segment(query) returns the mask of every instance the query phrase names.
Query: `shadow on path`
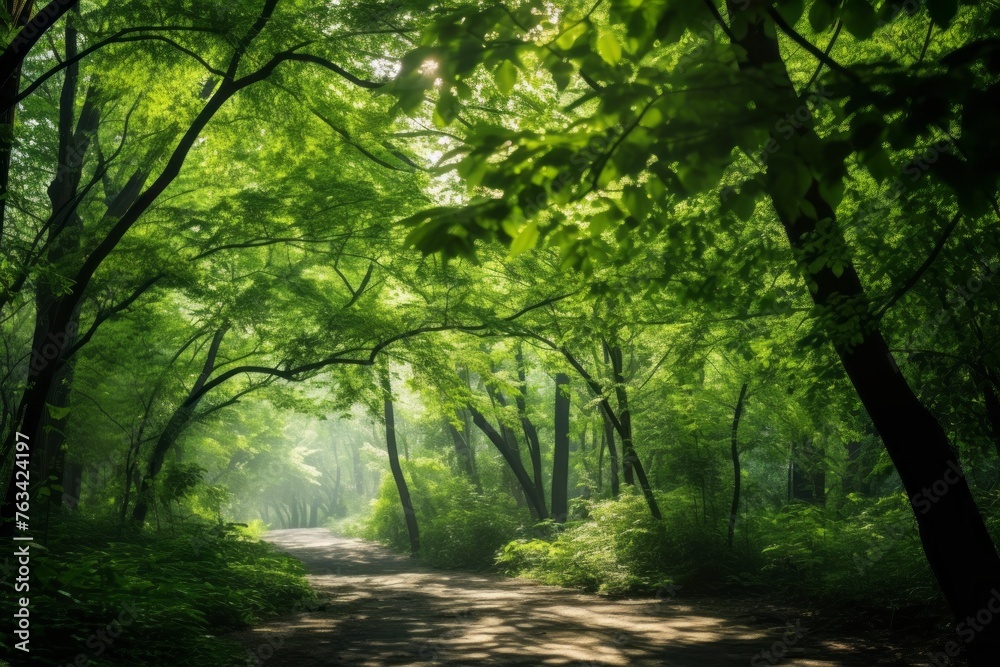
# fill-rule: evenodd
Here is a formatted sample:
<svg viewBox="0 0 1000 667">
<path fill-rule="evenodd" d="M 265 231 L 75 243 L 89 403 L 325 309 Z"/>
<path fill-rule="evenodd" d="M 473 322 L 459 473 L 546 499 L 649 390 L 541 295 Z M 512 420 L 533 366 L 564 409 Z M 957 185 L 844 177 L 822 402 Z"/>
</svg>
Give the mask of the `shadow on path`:
<svg viewBox="0 0 1000 667">
<path fill-rule="evenodd" d="M 663 599 L 613 600 L 523 581 L 473 573 L 434 570 L 368 542 L 338 537 L 323 529 L 272 530 L 265 539 L 304 562 L 321 603 L 320 608 L 293 614 L 237 635 L 248 650 L 248 664 L 306 667 L 342 665 L 379 667 L 385 665 L 533 665 L 708 667 L 743 665 L 755 667 L 777 664 L 816 667 L 911 664 L 884 660 L 882 651 L 832 639 L 808 628 L 808 619 L 763 618 L 738 611 L 728 612 L 724 601 Z M 788 631 L 797 624 L 803 635 Z"/>
</svg>

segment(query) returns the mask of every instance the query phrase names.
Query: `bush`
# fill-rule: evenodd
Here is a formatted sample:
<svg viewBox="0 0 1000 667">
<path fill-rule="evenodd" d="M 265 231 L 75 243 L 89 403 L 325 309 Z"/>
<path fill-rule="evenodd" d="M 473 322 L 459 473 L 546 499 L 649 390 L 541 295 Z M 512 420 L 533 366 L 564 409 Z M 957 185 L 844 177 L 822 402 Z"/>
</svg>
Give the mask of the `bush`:
<svg viewBox="0 0 1000 667">
<path fill-rule="evenodd" d="M 906 498 L 902 495 L 876 500 L 850 495 L 839 512 L 801 503 L 758 511 L 749 532 L 758 536 L 747 554 L 740 544 L 731 551 L 725 541 L 725 525 L 714 526 L 696 523 L 680 491 L 658 496 L 664 522 L 653 520 L 641 496 L 628 490 L 617 500 L 599 500 L 586 505 L 590 520 L 566 525 L 551 539 L 518 539 L 506 545 L 497 560 L 508 574 L 528 577 L 547 583 L 606 593 L 651 592 L 673 581 L 691 590 L 780 588 L 790 594 L 897 607 L 925 604 L 937 596 Z"/>
<path fill-rule="evenodd" d="M 643 496 L 627 490 L 619 499 L 588 502 L 584 507 L 590 518 L 586 521 L 566 524 L 559 529 L 554 540 L 531 539 L 514 541 L 505 546 L 497 561 L 508 574 L 529 577 L 550 584 L 578 587 L 585 590 L 612 593 L 651 591 L 670 584 L 677 573 L 694 569 L 697 562 L 693 555 L 704 540 L 693 539 L 680 514 L 674 517 L 673 528 L 652 518 Z M 662 507 L 671 507 L 666 503 L 660 502 Z"/>
<path fill-rule="evenodd" d="M 838 518 L 834 512 L 810 505 L 795 504 L 770 513 L 763 518 L 764 532 L 774 541 L 761 549 L 764 562 L 760 573 L 766 580 L 789 587 L 805 594 L 833 597 L 845 601 L 867 601 L 894 607 L 925 603 L 937 597 L 938 593 L 919 540 L 912 511 L 905 496 L 901 494 L 875 500 L 851 494 L 838 514 L 847 518 Z"/>
<path fill-rule="evenodd" d="M 81 653 L 89 659 L 88 665 L 164 664 L 215 667 L 235 663 L 239 647 L 218 637 L 289 609 L 313 597 L 299 562 L 247 536 L 247 530 L 231 524 L 186 523 L 175 526 L 169 533 L 136 532 L 123 535 L 113 524 L 72 518 L 53 525 L 47 546 L 32 542 L 32 664 L 70 665 Z M 106 642 L 97 634 L 124 617 L 119 636 Z"/>
<path fill-rule="evenodd" d="M 445 464 L 427 459 L 414 459 L 403 463 L 421 537 L 421 559 L 432 565 L 446 568 L 487 569 L 493 567 L 497 551 L 505 544 L 516 537 L 527 521 L 527 512 L 518 508 L 508 494 L 480 491 L 468 480 L 457 476 Z M 359 536 L 381 542 L 399 551 L 409 551 L 409 539 L 396 485 L 392 477 L 385 475 L 370 514 L 360 526 Z"/>
</svg>

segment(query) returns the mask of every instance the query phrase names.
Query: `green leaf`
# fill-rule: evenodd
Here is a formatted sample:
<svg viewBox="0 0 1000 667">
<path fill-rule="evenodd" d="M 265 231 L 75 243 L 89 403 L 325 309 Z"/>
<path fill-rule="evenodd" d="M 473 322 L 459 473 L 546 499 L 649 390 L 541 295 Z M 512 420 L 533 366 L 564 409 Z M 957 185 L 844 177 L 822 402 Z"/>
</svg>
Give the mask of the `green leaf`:
<svg viewBox="0 0 1000 667">
<path fill-rule="evenodd" d="M 836 6 L 825 0 L 817 0 L 811 4 L 808 17 L 810 25 L 814 32 L 821 33 L 827 30 L 834 22 L 836 18 Z"/>
<path fill-rule="evenodd" d="M 550 67 L 550 71 L 557 88 L 561 91 L 565 89 L 569 84 L 571 77 L 575 71 L 573 65 L 567 61 L 559 60 Z"/>
<path fill-rule="evenodd" d="M 510 255 L 515 256 L 521 254 L 535 247 L 539 236 L 539 231 L 535 221 L 531 220 L 523 227 L 519 233 L 510 244 Z"/>
<path fill-rule="evenodd" d="M 513 89 L 517 79 L 517 68 L 511 60 L 506 60 L 498 66 L 494 72 L 494 79 L 500 92 L 505 95 L 509 94 Z"/>
<path fill-rule="evenodd" d="M 868 0 L 847 0 L 843 12 L 844 27 L 854 36 L 859 39 L 868 39 L 873 33 L 878 24 L 875 12 Z"/>
<path fill-rule="evenodd" d="M 804 0 L 783 0 L 776 8 L 780 14 L 790 25 L 794 26 L 801 17 L 804 12 Z"/>
<path fill-rule="evenodd" d="M 615 65 L 620 62 L 622 54 L 621 48 L 613 33 L 609 32 L 603 32 L 597 42 L 597 50 L 599 55 L 610 65 Z"/>
<path fill-rule="evenodd" d="M 926 4 L 930 17 L 936 24 L 942 28 L 947 28 L 951 21 L 957 13 L 958 9 L 958 0 L 927 0 Z"/>
<path fill-rule="evenodd" d="M 56 406 L 46 403 L 46 407 L 50 417 L 54 420 L 61 420 L 66 418 L 70 413 L 70 407 L 66 406 Z"/>
</svg>

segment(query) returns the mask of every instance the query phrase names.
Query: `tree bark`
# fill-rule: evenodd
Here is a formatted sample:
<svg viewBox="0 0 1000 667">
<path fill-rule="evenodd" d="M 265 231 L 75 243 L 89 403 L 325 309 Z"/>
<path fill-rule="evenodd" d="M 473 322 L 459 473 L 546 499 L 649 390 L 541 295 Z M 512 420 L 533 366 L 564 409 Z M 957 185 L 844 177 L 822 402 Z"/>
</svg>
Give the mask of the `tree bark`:
<svg viewBox="0 0 1000 667">
<path fill-rule="evenodd" d="M 603 433 L 604 440 L 607 444 L 609 454 L 610 466 L 610 482 L 612 497 L 617 498 L 620 492 L 619 469 L 618 451 L 615 441 L 615 431 L 610 419 L 607 414 L 602 411 Z"/>
<path fill-rule="evenodd" d="M 744 406 L 748 384 L 744 382 L 741 387 L 740 393 L 735 407 L 731 430 L 731 454 L 734 472 L 734 482 L 733 495 L 728 524 L 727 543 L 729 548 L 732 549 L 741 491 L 741 471 L 738 444 L 738 429 Z"/>
<path fill-rule="evenodd" d="M 551 514 L 553 519 L 558 522 L 565 522 L 568 514 L 569 435 L 570 419 L 570 401 L 567 393 L 569 386 L 569 379 L 567 375 L 560 373 L 556 375 L 554 419 L 554 449 L 553 458 Z"/>
<path fill-rule="evenodd" d="M 407 484 L 400 465 L 397 443 L 391 385 L 388 363 L 387 361 L 381 370 L 381 383 L 384 394 L 384 417 L 386 432 L 386 440 L 391 472 L 395 481 L 403 510 L 409 538 L 411 554 L 415 556 L 419 554 L 420 548 L 419 532 L 415 513 L 412 503 Z"/>
<path fill-rule="evenodd" d="M 638 460 L 633 447 L 631 419 L 629 407 L 627 390 L 625 386 L 622 351 L 620 347 L 616 346 L 612 347 L 607 341 L 603 341 L 603 346 L 606 363 L 610 363 L 613 371 L 614 390 L 618 404 L 618 419 L 621 425 L 620 433 L 622 440 L 623 459 L 622 463 L 624 480 L 626 484 L 635 485 L 635 478 L 633 469 Z"/>
<path fill-rule="evenodd" d="M 474 422 L 494 445 L 507 463 L 519 484 L 535 517 L 540 520 L 548 519 L 548 514 L 544 503 L 540 503 L 532 481 L 524 467 L 517 452 L 510 449 L 505 439 L 496 431 L 485 417 L 474 407 L 470 405 L 469 409 Z"/>
<path fill-rule="evenodd" d="M 532 463 L 532 469 L 535 486 L 537 492 L 544 503 L 544 478 L 542 470 L 540 443 L 537 430 L 529 418 L 527 412 L 526 398 L 528 389 L 526 375 L 526 369 L 522 347 L 519 342 L 516 351 L 516 362 L 518 377 L 518 391 L 515 398 L 515 402 L 518 413 L 529 451 L 529 455 Z"/>
<path fill-rule="evenodd" d="M 79 81 L 79 66 L 74 63 L 66 68 L 60 95 L 58 123 L 58 150 L 56 175 L 48 187 L 51 211 L 48 227 L 49 250 L 45 255 L 47 263 L 58 276 L 64 258 L 75 256 L 79 252 L 83 221 L 77 210 L 79 184 L 82 176 L 83 159 L 98 128 L 101 107 L 99 90 L 93 85 L 87 90 L 78 121 L 75 114 Z M 64 467 L 63 448 L 68 417 L 69 399 L 74 374 L 73 363 L 69 360 L 57 370 L 46 401 L 53 408 L 46 411 L 39 441 L 35 443 L 37 449 L 39 478 L 44 484 L 52 476 L 61 475 Z M 36 320 L 33 338 L 33 350 L 42 351 L 50 343 L 45 338 L 48 328 L 49 309 L 59 290 L 58 281 L 42 276 L 36 287 Z M 74 57 L 77 51 L 77 31 L 71 22 L 66 25 L 64 38 L 66 59 Z M 77 307 L 64 331 L 65 345 L 72 348 L 77 339 L 80 311 Z M 50 493 L 48 505 L 58 507 L 62 504 L 63 493 Z M 66 413 L 52 416 L 52 409 Z"/>
<path fill-rule="evenodd" d="M 16 112 L 15 100 L 19 91 L 23 59 L 31 47 L 21 37 L 29 21 L 34 2 L 29 0 L 23 3 L 13 0 L 6 0 L 5 5 L 6 14 L 13 19 L 13 24 L 3 26 L 9 30 L 21 25 L 22 32 L 0 55 L 0 240 L 5 229 L 6 213 L 6 205 L 9 193 L 10 164 L 14 139 L 14 127 Z"/>
<path fill-rule="evenodd" d="M 149 462 L 146 474 L 142 480 L 132 518 L 135 523 L 142 524 L 148 512 L 149 496 L 156 477 L 162 468 L 166 455 L 174 445 L 185 427 L 190 423 L 198 403 L 200 390 L 214 370 L 218 353 L 222 340 L 229 328 L 229 324 L 225 324 L 216 331 L 208 351 L 202 371 L 196 380 L 186 400 L 176 409 L 169 419 L 165 428 L 158 438 Z M 190 397 L 197 397 L 193 401 Z"/>
<path fill-rule="evenodd" d="M 844 368 L 877 429 L 903 483 L 913 509 L 928 562 L 958 623 L 975 616 L 990 602 L 1000 584 L 1000 559 L 943 427 L 917 398 L 896 364 L 871 312 L 858 273 L 850 260 L 836 273 L 824 258 L 846 256 L 847 245 L 830 205 L 823 199 L 815 173 L 827 173 L 823 164 L 810 164 L 807 155 L 798 155 L 811 175 L 803 201 L 809 205 L 793 212 L 782 206 L 776 184 L 801 175 L 794 161 L 767 161 L 768 190 L 799 265 L 812 280 L 812 300 L 833 320 L 829 331 Z M 773 24 L 758 13 L 751 18 L 745 34 L 734 43 L 743 49 L 739 69 L 767 75 L 768 97 L 757 102 L 770 108 L 776 95 L 780 95 L 780 114 L 791 112 L 805 104 L 794 89 L 781 56 Z M 972 666 L 993 665 L 1000 650 L 1000 624 L 992 622 L 973 636 L 967 646 L 967 656 Z M 797 136 L 821 144 L 821 140 L 808 124 L 797 129 Z M 858 343 L 839 337 L 837 329 L 860 330 Z M 740 11 L 738 0 L 726 0 L 730 16 Z M 811 273 L 808 267 L 818 265 L 823 267 Z M 772 131 L 772 141 L 783 140 Z"/>
<path fill-rule="evenodd" d="M 467 478 L 475 484 L 477 488 L 480 488 L 480 483 L 475 468 L 471 451 L 471 443 L 467 441 L 462 432 L 459 431 L 450 421 L 446 419 L 446 428 L 451 436 L 453 441 L 459 469 L 465 474 Z"/>
</svg>

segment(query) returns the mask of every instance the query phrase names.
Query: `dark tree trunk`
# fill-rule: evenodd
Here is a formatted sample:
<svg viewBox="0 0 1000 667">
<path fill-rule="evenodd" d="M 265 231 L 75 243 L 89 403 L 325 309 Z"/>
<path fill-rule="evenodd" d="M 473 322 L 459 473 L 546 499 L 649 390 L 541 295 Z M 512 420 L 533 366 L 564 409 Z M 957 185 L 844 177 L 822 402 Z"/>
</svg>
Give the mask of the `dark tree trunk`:
<svg viewBox="0 0 1000 667">
<path fill-rule="evenodd" d="M 472 452 L 471 442 L 468 441 L 463 433 L 458 430 L 450 421 L 446 420 L 446 428 L 453 440 L 458 466 L 461 471 L 475 484 L 477 488 L 481 487 L 475 467 Z"/>
<path fill-rule="evenodd" d="M 833 210 L 820 194 L 820 183 L 813 176 L 804 197 L 811 211 L 806 212 L 775 206 L 799 265 L 811 278 L 814 303 L 831 317 L 830 335 L 847 374 L 878 431 L 911 500 L 924 550 L 931 568 L 958 622 L 979 614 L 991 600 L 1000 582 L 1000 559 L 943 427 L 918 399 L 900 371 L 868 307 L 862 283 L 851 261 L 836 273 L 825 257 L 846 257 L 847 246 Z M 777 42 L 773 23 L 756 13 L 736 43 L 746 52 L 739 64 L 741 70 L 768 73 L 768 98 L 756 100 L 781 116 L 804 105 L 789 78 Z M 971 666 L 994 665 L 1000 652 L 1000 623 L 990 623 L 976 634 L 966 648 Z M 773 201 L 781 201 L 780 183 L 797 182 L 799 168 L 795 161 L 769 161 L 767 167 L 769 192 Z M 808 124 L 798 128 L 798 136 L 823 144 Z M 826 173 L 829 165 L 810 164 L 806 155 L 797 156 L 807 161 L 801 168 Z M 858 332 L 859 342 L 850 341 L 838 333 L 840 328 Z M 727 0 L 730 16 L 741 11 L 738 0 Z M 816 272 L 809 271 L 810 265 L 823 266 Z M 772 140 L 782 142 L 782 136 L 772 135 Z M 832 176 L 838 179 L 843 175 L 835 171 Z M 778 104 L 772 96 L 783 96 Z"/>
<path fill-rule="evenodd" d="M 76 509 L 82 496 L 82 484 L 83 466 L 78 463 L 66 461 L 64 464 L 63 477 L 63 506 L 72 511 Z"/>
<path fill-rule="evenodd" d="M 51 210 L 48 228 L 48 250 L 44 257 L 56 274 L 55 278 L 41 277 L 36 287 L 36 320 L 33 341 L 33 350 L 43 350 L 51 342 L 45 339 L 48 332 L 49 309 L 58 292 L 65 258 L 75 258 L 79 251 L 83 222 L 77 211 L 77 200 L 83 165 L 83 159 L 98 128 L 100 112 L 99 92 L 92 85 L 87 92 L 77 121 L 75 114 L 79 81 L 79 66 L 75 63 L 66 68 L 60 95 L 58 121 L 58 147 L 56 175 L 48 187 Z M 64 464 L 63 450 L 73 376 L 73 365 L 70 360 L 57 368 L 46 402 L 52 407 L 45 415 L 36 448 L 38 477 L 43 484 L 60 483 Z M 64 29 L 65 58 L 73 58 L 77 52 L 77 31 L 69 21 Z M 73 314 L 61 338 L 71 347 L 76 343 L 79 320 L 79 307 Z M 63 493 L 49 493 L 49 506 L 59 507 L 62 503 Z"/>
<path fill-rule="evenodd" d="M 470 405 L 468 406 L 474 422 L 494 445 L 507 463 L 509 468 L 513 473 L 523 492 L 536 519 L 543 520 L 549 517 L 544 503 L 540 503 L 532 481 L 524 467 L 517 451 L 511 450 L 506 440 L 492 426 L 480 412 Z"/>
<path fill-rule="evenodd" d="M 615 441 L 615 432 L 614 427 L 608 415 L 602 411 L 603 433 L 603 442 L 606 442 L 608 448 L 610 465 L 610 482 L 612 497 L 617 498 L 620 492 L 619 469 L 618 451 Z"/>
<path fill-rule="evenodd" d="M 570 401 L 567 394 L 569 387 L 569 379 L 567 375 L 559 372 L 556 376 L 554 420 L 554 449 L 553 458 L 551 514 L 553 519 L 558 522 L 563 522 L 567 519 L 568 511 L 569 438 L 570 414 Z"/>
<path fill-rule="evenodd" d="M 613 372 L 614 389 L 618 405 L 618 417 L 621 427 L 620 435 L 622 439 L 623 459 L 622 463 L 624 482 L 633 486 L 635 482 L 633 469 L 638 460 L 633 447 L 633 437 L 627 390 L 625 385 L 622 350 L 617 346 L 612 347 L 604 340 L 603 345 L 605 362 L 611 364 Z"/>
<path fill-rule="evenodd" d="M 542 470 L 540 443 L 537 430 L 529 418 L 527 412 L 526 398 L 528 390 L 526 375 L 526 369 L 522 347 L 519 342 L 516 351 L 516 362 L 518 377 L 518 391 L 516 395 L 515 402 L 522 428 L 529 451 L 529 455 L 532 463 L 532 470 L 535 487 L 542 504 L 544 504 L 544 478 Z"/>
<path fill-rule="evenodd" d="M 388 363 L 381 370 L 381 383 L 384 394 L 384 417 L 386 432 L 386 440 L 391 472 L 395 481 L 403 510 L 409 538 L 411 554 L 418 555 L 420 550 L 419 532 L 415 513 L 412 503 L 407 484 L 400 465 L 397 443 L 391 385 Z"/>
<path fill-rule="evenodd" d="M 14 138 L 14 126 L 16 111 L 15 101 L 20 87 L 22 61 L 31 46 L 26 44 L 16 45 L 20 38 L 16 38 L 0 57 L 0 239 L 5 229 L 6 204 L 9 193 L 10 163 Z M 4 22 L 3 27 L 5 31 L 14 29 L 18 26 L 24 27 L 28 22 L 34 4 L 33 0 L 28 0 L 22 3 L 15 0 L 5 0 L 6 14 L 12 19 L 13 23 Z"/>
<path fill-rule="evenodd" d="M 545 507 L 546 503 L 541 465 L 540 449 L 536 429 L 522 408 L 525 404 L 521 402 L 518 406 L 521 424 L 526 436 L 530 458 L 532 465 L 532 474 L 533 478 L 532 487 L 536 496 L 534 501 L 537 506 Z M 508 427 L 501 421 L 499 425 L 501 435 L 508 444 L 508 448 L 521 461 L 520 445 L 515 432 Z M 503 407 L 507 407 L 509 403 L 500 391 L 490 391 L 490 398 Z"/>
<path fill-rule="evenodd" d="M 732 549 L 741 491 L 741 471 L 738 444 L 738 429 L 744 406 L 748 384 L 743 382 L 734 412 L 731 430 L 731 454 L 734 472 L 734 482 L 733 495 L 728 523 L 727 544 Z"/>
<path fill-rule="evenodd" d="M 223 338 L 228 330 L 228 324 L 224 324 L 216 332 L 210 345 L 202 371 L 196 380 L 187 398 L 172 414 L 165 428 L 158 438 L 151 455 L 147 470 L 140 487 L 132 517 L 133 521 L 140 524 L 144 522 L 148 511 L 149 495 L 156 477 L 162 468 L 166 455 L 175 444 L 186 426 L 190 423 L 201 396 L 200 391 L 213 371 Z"/>
<path fill-rule="evenodd" d="M 662 518 L 658 505 L 640 461 L 631 448 L 631 422 L 627 431 L 612 409 L 602 388 L 565 347 L 558 347 L 543 338 L 539 338 L 555 349 L 559 350 L 586 382 L 588 386 L 598 399 L 602 412 L 622 438 L 623 442 L 623 457 L 626 453 L 624 447 L 627 432 L 630 450 L 632 454 L 631 463 L 652 516 L 658 519 Z"/>
</svg>

